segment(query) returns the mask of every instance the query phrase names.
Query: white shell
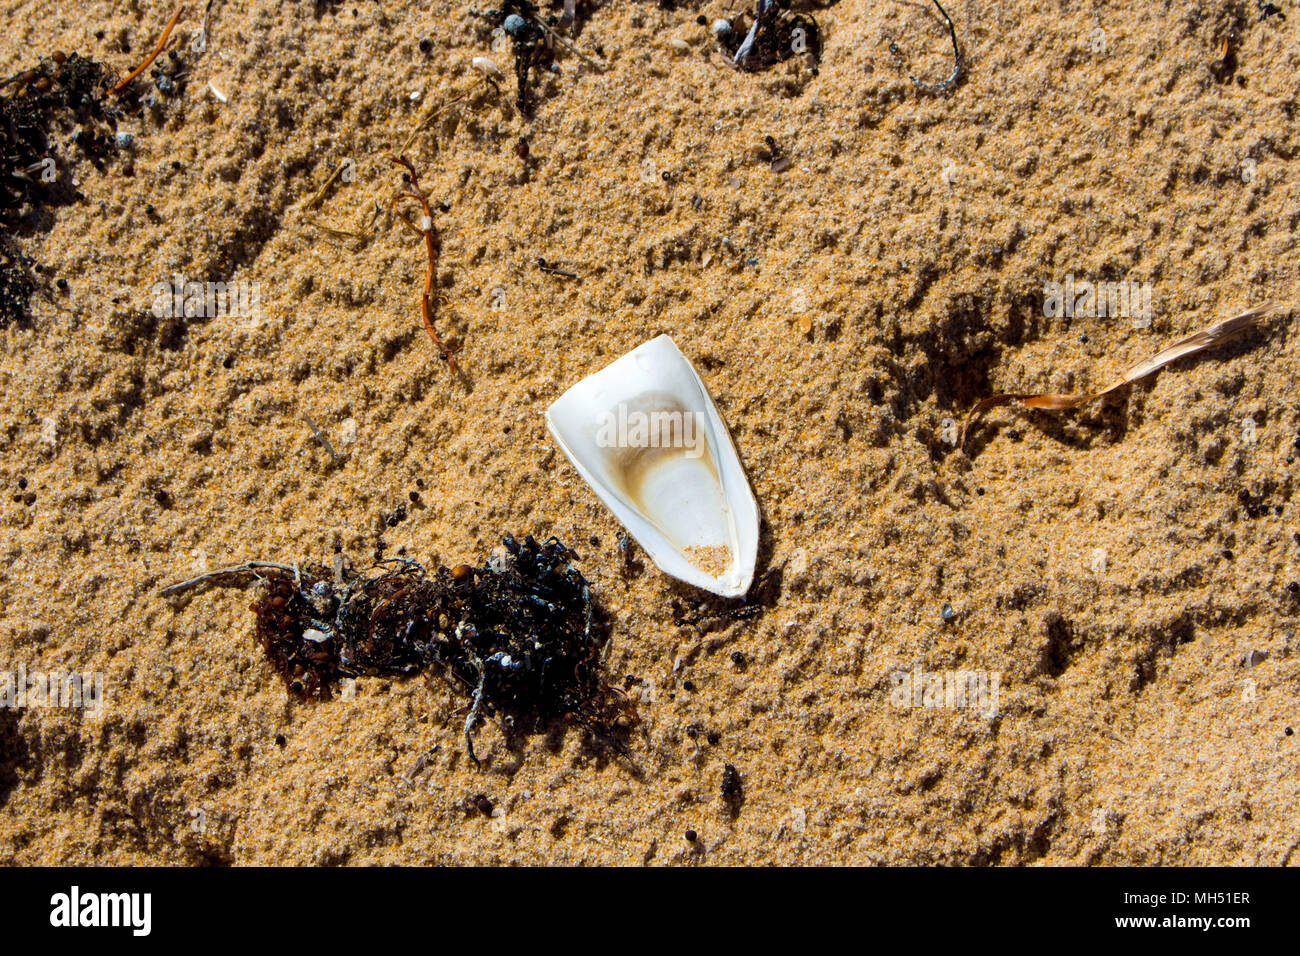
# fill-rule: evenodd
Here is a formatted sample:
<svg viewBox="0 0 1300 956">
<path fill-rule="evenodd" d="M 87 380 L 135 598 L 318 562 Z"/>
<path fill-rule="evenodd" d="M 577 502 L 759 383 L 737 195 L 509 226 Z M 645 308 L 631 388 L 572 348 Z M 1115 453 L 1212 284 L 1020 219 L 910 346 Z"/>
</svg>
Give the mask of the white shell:
<svg viewBox="0 0 1300 956">
<path fill-rule="evenodd" d="M 570 388 L 546 412 L 548 429 L 569 460 L 661 570 L 678 579 L 728 598 L 746 594 L 752 580 L 757 554 L 759 523 L 758 507 L 728 431 L 700 377 L 669 336 L 663 335 L 642 345 Z"/>
<path fill-rule="evenodd" d="M 472 58 L 471 63 L 474 68 L 490 76 L 499 77 L 503 77 L 502 71 L 491 58 L 480 56 Z"/>
</svg>

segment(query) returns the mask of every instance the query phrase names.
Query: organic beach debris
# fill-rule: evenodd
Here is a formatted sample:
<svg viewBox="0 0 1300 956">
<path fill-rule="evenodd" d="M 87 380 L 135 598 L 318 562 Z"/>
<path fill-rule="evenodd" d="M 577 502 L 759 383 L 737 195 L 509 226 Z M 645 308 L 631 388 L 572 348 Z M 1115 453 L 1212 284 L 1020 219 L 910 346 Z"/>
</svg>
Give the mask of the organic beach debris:
<svg viewBox="0 0 1300 956">
<path fill-rule="evenodd" d="M 116 119 L 104 108 L 100 84 L 105 72 L 100 64 L 75 54 L 67 56 L 57 51 L 35 67 L 0 81 L 0 104 L 0 220 L 7 228 L 16 225 L 24 210 L 73 200 L 73 192 L 63 181 L 54 140 L 58 132 L 76 127 L 71 140 L 89 159 L 100 160 L 114 148 L 111 123 Z"/>
<path fill-rule="evenodd" d="M 123 78 L 109 91 L 109 95 L 117 95 L 127 88 L 138 76 L 144 72 L 165 49 L 175 27 L 184 10 L 184 5 L 180 4 L 176 8 L 163 30 L 157 42 L 145 59 L 138 67 Z M 161 72 L 155 71 L 153 75 L 156 81 L 162 76 Z M 167 92 L 167 86 L 160 84 L 160 89 Z"/>
<path fill-rule="evenodd" d="M 30 298 L 39 289 L 34 270 L 36 264 L 18 250 L 12 236 L 21 229 L 47 227 L 42 211 L 74 202 L 81 197 L 67 173 L 68 161 L 60 154 L 57 143 L 61 135 L 69 134 L 67 142 L 102 169 L 102 160 L 115 150 L 116 111 L 104 106 L 101 85 L 105 69 L 93 60 L 56 51 L 35 66 L 0 81 L 0 238 L 0 326 L 31 319 Z"/>
<path fill-rule="evenodd" d="M 0 325 L 31 319 L 30 300 L 38 288 L 30 260 L 15 249 L 10 234 L 23 226 L 48 225 L 39 219 L 39 212 L 50 207 L 68 205 L 83 197 L 72 184 L 67 158 L 60 155 L 58 139 L 64 134 L 79 153 L 102 170 L 104 159 L 131 143 L 132 135 L 116 129 L 123 109 L 109 98 L 121 92 L 161 54 L 183 8 L 178 7 L 153 51 L 141 66 L 107 91 L 109 73 L 100 63 L 75 53 L 52 52 L 36 66 L 0 80 L 0 226 L 6 231 L 0 251 Z M 182 79 L 178 57 L 172 54 L 164 65 L 154 69 L 155 82 L 160 92 L 178 92 Z"/>
<path fill-rule="evenodd" d="M 986 398 L 975 405 L 968 414 L 958 440 L 958 447 L 962 446 L 971 425 L 987 410 L 1003 405 L 1015 403 L 1028 408 L 1058 411 L 1071 409 L 1091 402 L 1125 385 L 1132 383 L 1152 374 L 1161 368 L 1177 360 L 1220 344 L 1252 328 L 1260 317 L 1268 313 L 1272 307 L 1271 303 L 1265 303 L 1179 340 L 1151 357 L 1128 368 L 1106 387 L 1094 393 L 1081 395 L 1003 393 Z"/>
<path fill-rule="evenodd" d="M 531 106 L 529 77 L 533 70 L 553 68 L 554 53 L 553 48 L 557 46 L 577 56 L 588 64 L 599 68 L 600 64 L 568 43 L 555 28 L 561 21 L 553 15 L 543 19 L 537 6 L 529 0 L 505 0 L 501 7 L 483 12 L 472 10 L 472 14 L 481 17 L 504 32 L 512 41 L 515 59 L 514 68 L 516 79 L 516 104 L 521 113 L 529 115 Z M 566 7 L 566 17 L 573 12 Z"/>
<path fill-rule="evenodd" d="M 750 72 L 761 70 L 800 54 L 807 54 L 814 63 L 819 62 L 822 51 L 822 34 L 819 26 L 813 16 L 793 13 L 779 0 L 758 0 L 758 7 L 746 31 L 743 15 L 732 21 L 716 20 L 712 28 L 718 43 L 738 68 Z"/>
<path fill-rule="evenodd" d="M 260 584 L 260 594 L 252 606 L 256 619 L 256 635 L 271 664 L 296 696 L 319 700 L 330 699 L 342 678 L 361 676 L 406 677 L 429 669 L 469 697 L 464 728 L 467 753 L 477 764 L 472 735 L 478 719 L 500 714 L 510 729 L 529 733 L 561 719 L 573 722 L 621 748 L 617 736 L 636 722 L 635 710 L 606 680 L 601 660 L 609 627 L 575 562 L 578 556 L 554 537 L 540 544 L 530 535 L 522 543 L 506 535 L 502 549 L 481 567 L 440 567 L 431 572 L 404 557 L 380 562 L 389 567 L 375 577 L 356 574 L 337 561 L 333 570 L 317 565 L 295 567 L 269 562 L 253 562 L 208 573 L 162 590 L 162 596 L 177 596 L 201 587 Z"/>
<path fill-rule="evenodd" d="M 390 161 L 403 168 L 407 188 L 396 195 L 392 202 L 392 208 L 409 228 L 424 241 L 427 261 L 425 279 L 421 300 L 421 316 L 426 331 L 453 372 L 458 373 L 459 369 L 453 356 L 438 334 L 433 323 L 433 283 L 438 259 L 439 245 L 433 230 L 433 212 L 426 193 L 420 185 L 414 165 L 404 157 L 390 157 Z M 415 223 L 397 208 L 399 202 L 404 200 L 417 202 L 422 214 L 419 224 Z"/>
<path fill-rule="evenodd" d="M 953 49 L 954 65 L 952 73 L 945 79 L 939 82 L 931 84 L 923 82 L 909 73 L 909 77 L 917 88 L 926 92 L 941 92 L 955 85 L 961 74 L 964 66 L 961 50 L 957 38 L 956 30 L 953 22 L 938 0 L 932 0 L 946 24 L 948 29 Z M 892 41 L 889 45 L 889 51 L 902 60 L 903 55 L 897 43 Z"/>
</svg>

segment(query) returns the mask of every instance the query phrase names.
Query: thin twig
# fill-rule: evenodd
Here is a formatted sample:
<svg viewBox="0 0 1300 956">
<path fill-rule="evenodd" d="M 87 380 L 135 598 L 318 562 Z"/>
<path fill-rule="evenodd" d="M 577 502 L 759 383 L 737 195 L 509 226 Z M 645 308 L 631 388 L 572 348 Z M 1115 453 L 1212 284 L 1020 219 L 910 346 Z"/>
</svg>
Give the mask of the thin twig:
<svg viewBox="0 0 1300 956">
<path fill-rule="evenodd" d="M 222 578 L 251 574 L 255 574 L 257 570 L 274 570 L 298 575 L 297 568 L 273 562 L 251 561 L 243 564 L 223 568 L 203 573 L 191 579 L 166 587 L 159 592 L 160 596 L 167 597 L 178 595 Z"/>
<path fill-rule="evenodd" d="M 337 165 L 312 198 L 307 201 L 302 208 L 304 212 L 311 209 L 320 202 L 329 186 L 335 181 L 342 172 L 347 162 L 346 160 Z"/>
<path fill-rule="evenodd" d="M 480 763 L 473 748 L 472 730 L 481 710 L 482 701 L 485 689 L 486 677 L 486 668 L 482 661 L 474 650 L 465 645 L 467 652 L 472 659 L 478 670 L 478 682 L 474 693 L 470 710 L 466 718 L 464 729 L 467 753 L 477 767 Z M 464 625 L 462 621 L 457 627 L 456 636 L 457 641 L 461 640 Z"/>
<path fill-rule="evenodd" d="M 166 46 L 171 34 L 184 10 L 184 3 L 178 5 L 171 18 L 168 22 L 156 46 L 143 63 L 109 91 L 109 95 L 116 95 L 149 67 L 156 58 L 162 53 Z"/>
<path fill-rule="evenodd" d="M 554 30 L 539 19 L 532 18 L 532 22 L 555 40 L 566 50 L 572 53 L 590 65 L 602 71 L 606 68 L 604 64 L 588 56 L 566 41 Z"/>
<path fill-rule="evenodd" d="M 329 454 L 335 465 L 341 461 L 341 457 L 332 445 L 327 436 L 320 428 L 314 420 L 308 414 L 303 413 L 302 417 L 312 430 L 316 439 L 324 448 Z"/>
</svg>

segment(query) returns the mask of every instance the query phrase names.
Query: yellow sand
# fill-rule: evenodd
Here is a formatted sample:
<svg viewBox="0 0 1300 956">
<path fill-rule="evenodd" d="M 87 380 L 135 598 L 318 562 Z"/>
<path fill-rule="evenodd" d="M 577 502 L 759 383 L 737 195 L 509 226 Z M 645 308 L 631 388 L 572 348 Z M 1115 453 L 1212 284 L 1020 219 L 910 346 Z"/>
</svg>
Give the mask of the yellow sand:
<svg viewBox="0 0 1300 956">
<path fill-rule="evenodd" d="M 925 4 L 846 0 L 818 13 L 827 41 L 818 77 L 794 62 L 754 76 L 727 68 L 697 18 L 728 14 L 721 2 L 669 11 L 631 0 L 602 4 L 576 43 L 606 52 L 603 73 L 563 55 L 530 122 L 514 111 L 510 61 L 461 3 L 215 2 L 208 45 L 162 125 L 136 122 L 135 176 L 74 166 L 85 199 L 20 244 L 72 287 L 38 302 L 35 328 L 0 330 L 0 668 L 99 670 L 108 700 L 102 717 L 43 707 L 0 713 L 0 861 L 26 863 L 1285 863 L 1297 858 L 1296 602 L 1294 346 L 1288 323 L 1298 285 L 1295 77 L 1300 74 L 1300 10 L 1260 22 L 1255 3 L 952 3 L 968 73 L 951 95 L 918 94 L 906 72 L 936 81 L 951 69 L 947 35 Z M 600 756 L 576 729 L 531 738 L 513 753 L 492 721 L 478 732 L 479 769 L 463 755 L 463 697 L 439 683 L 357 680 L 353 697 L 316 706 L 292 701 L 252 640 L 251 593 L 218 590 L 172 606 L 157 589 L 200 570 L 248 559 L 329 562 L 335 541 L 362 567 L 382 542 L 426 563 L 482 562 L 504 533 L 557 536 L 573 546 L 615 626 L 606 665 L 642 714 L 630 764 Z M 701 372 L 730 426 L 765 516 L 763 569 L 783 568 L 776 605 L 757 618 L 677 625 L 703 602 L 638 555 L 625 575 L 612 518 L 549 442 L 541 413 L 569 385 L 656 334 L 669 333 Z M 29 1 L 4 16 L 0 76 L 55 49 L 92 55 L 125 74 L 152 44 L 171 6 Z M 1082 392 L 1183 335 L 1269 297 L 1282 307 L 1257 333 L 1076 414 L 992 411 L 959 453 L 943 438 L 974 402 L 999 390 Z M 370 242 L 330 240 L 314 223 L 349 229 L 392 198 L 400 173 L 386 158 L 428 109 L 482 83 L 469 61 L 484 55 L 507 73 L 499 100 L 481 87 L 415 138 L 407 152 L 440 211 L 437 325 L 474 385 L 455 381 L 420 325 L 423 245 L 385 211 Z M 154 284 L 175 276 L 258 282 L 266 322 L 200 318 L 174 328 L 144 320 Z M 1123 318 L 1044 318 L 1043 283 L 1067 277 L 1152 283 L 1151 327 Z M 916 704 L 892 675 L 998 675 L 997 713 Z M 733 819 L 718 792 L 725 762 L 741 772 L 745 803 Z M 1235 78 L 1213 76 L 1236 8 Z M 345 159 L 355 163 L 310 213 L 299 208 Z M 770 134 L 793 163 L 778 174 L 758 154 Z M 424 506 L 385 526 L 420 478 Z M 318 424 L 342 459 L 336 466 L 303 417 Z M 177 30 L 186 43 L 200 20 L 194 3 Z M 539 271 L 539 255 L 580 281 Z M 12 501 L 22 476 L 36 501 Z"/>
</svg>

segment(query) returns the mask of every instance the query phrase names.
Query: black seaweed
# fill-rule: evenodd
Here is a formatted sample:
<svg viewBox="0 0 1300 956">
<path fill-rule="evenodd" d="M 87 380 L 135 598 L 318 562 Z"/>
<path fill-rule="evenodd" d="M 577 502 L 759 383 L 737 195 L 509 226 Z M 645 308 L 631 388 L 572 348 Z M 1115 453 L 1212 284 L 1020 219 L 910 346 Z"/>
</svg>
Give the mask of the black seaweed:
<svg viewBox="0 0 1300 956">
<path fill-rule="evenodd" d="M 465 565 L 429 572 L 416 562 L 392 558 L 393 569 L 375 577 L 332 573 L 318 566 L 291 573 L 281 570 L 264 571 L 265 586 L 254 606 L 257 636 L 273 667 L 283 676 L 292 692 L 307 698 L 328 699 L 341 678 L 360 675 L 409 676 L 430 668 L 471 697 L 465 729 L 468 753 L 475 759 L 471 733 L 478 718 L 501 712 L 520 730 L 535 730 L 565 718 L 609 739 L 635 722 L 632 707 L 604 679 L 600 658 L 610 630 L 583 576 L 572 563 L 577 555 L 553 537 L 541 545 L 529 535 L 521 544 L 507 535 L 505 557 L 475 569 Z"/>
<path fill-rule="evenodd" d="M 760 71 L 800 54 L 807 54 L 814 64 L 821 60 L 823 41 L 820 27 L 813 16 L 790 12 L 781 0 L 758 0 L 757 10 L 747 27 L 744 16 L 738 17 L 731 23 L 732 29 L 719 37 L 718 42 L 738 68 L 748 71 Z"/>
<path fill-rule="evenodd" d="M 56 54 L 32 68 L 0 81 L 0 227 L 6 234 L 0 253 L 0 326 L 31 319 L 30 299 L 38 287 L 30 261 L 20 254 L 9 239 L 22 228 L 49 227 L 39 214 L 46 209 L 70 204 L 82 197 L 72 185 L 67 163 L 60 163 L 54 139 L 58 131 L 76 126 L 70 142 L 99 168 L 116 147 L 113 135 L 117 114 L 104 102 L 104 69 L 100 64 L 76 54 Z"/>
</svg>

